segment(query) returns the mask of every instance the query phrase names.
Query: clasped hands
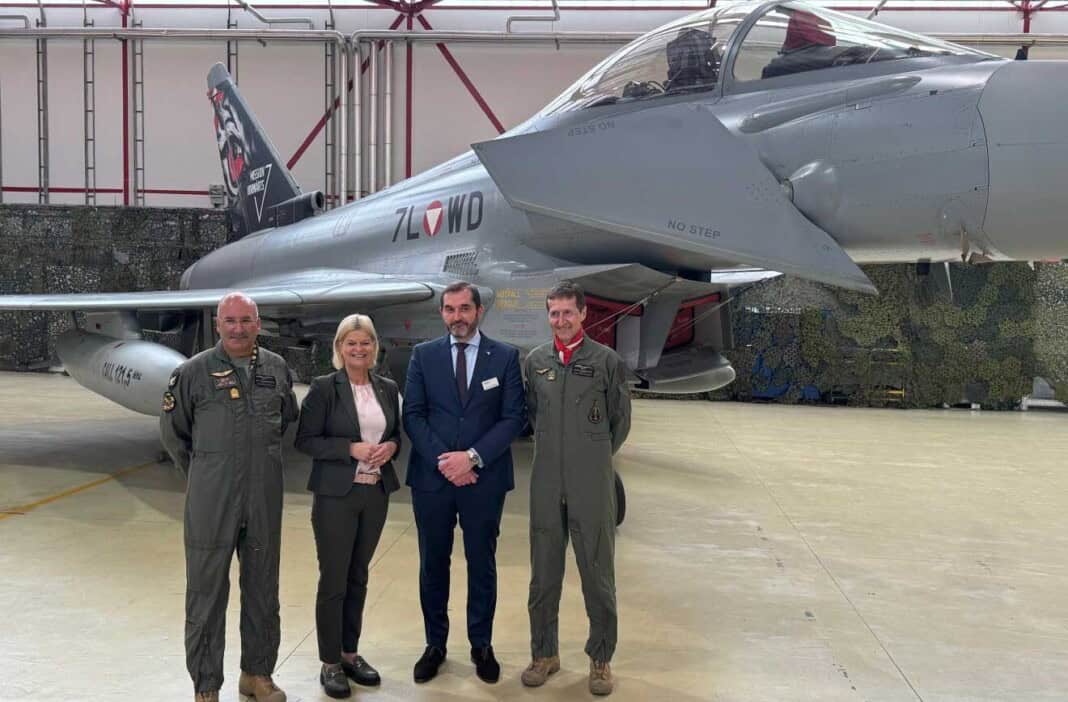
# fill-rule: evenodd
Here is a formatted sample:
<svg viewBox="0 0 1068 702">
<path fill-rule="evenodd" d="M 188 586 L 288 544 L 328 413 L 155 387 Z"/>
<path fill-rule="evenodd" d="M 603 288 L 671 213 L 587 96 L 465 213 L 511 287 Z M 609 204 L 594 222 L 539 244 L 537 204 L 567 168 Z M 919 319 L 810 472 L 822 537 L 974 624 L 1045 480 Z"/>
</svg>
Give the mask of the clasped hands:
<svg viewBox="0 0 1068 702">
<path fill-rule="evenodd" d="M 460 487 L 476 483 L 478 476 L 466 451 L 455 451 L 444 453 L 438 456 L 438 471 L 455 486 Z"/>
<path fill-rule="evenodd" d="M 397 444 L 391 440 L 381 443 L 355 442 L 350 443 L 350 457 L 368 464 L 374 468 L 379 468 L 391 459 L 397 451 Z"/>
</svg>

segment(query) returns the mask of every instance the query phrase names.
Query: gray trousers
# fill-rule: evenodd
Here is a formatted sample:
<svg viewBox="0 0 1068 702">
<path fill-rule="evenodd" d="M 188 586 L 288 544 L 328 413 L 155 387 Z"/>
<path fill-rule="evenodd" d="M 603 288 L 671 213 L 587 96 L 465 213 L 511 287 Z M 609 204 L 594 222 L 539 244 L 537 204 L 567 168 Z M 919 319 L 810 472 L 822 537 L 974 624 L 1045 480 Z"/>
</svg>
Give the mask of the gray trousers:
<svg viewBox="0 0 1068 702">
<path fill-rule="evenodd" d="M 604 520 L 585 520 L 568 513 L 568 505 L 560 503 L 559 522 L 551 526 L 546 522 L 531 526 L 531 579 L 528 604 L 531 630 L 531 645 L 533 658 L 559 655 L 558 623 L 567 545 L 570 536 L 579 570 L 590 629 L 585 651 L 594 661 L 611 661 L 617 642 L 617 616 L 614 575 L 614 519 L 610 525 Z"/>
<path fill-rule="evenodd" d="M 279 557 L 277 529 L 266 526 L 263 520 L 253 519 L 237 528 L 233 526 L 234 519 L 229 516 L 222 520 L 225 526 L 218 535 L 224 542 L 210 545 L 186 543 L 187 582 L 185 639 L 187 667 L 197 692 L 217 690 L 222 687 L 226 615 L 230 586 L 229 575 L 232 556 L 236 548 L 240 565 L 241 608 L 240 613 L 241 653 L 241 669 L 254 675 L 271 675 L 276 664 L 280 635 L 280 624 L 278 590 Z M 227 539 L 227 527 L 233 529 Z"/>
<path fill-rule="evenodd" d="M 320 574 L 316 600 L 316 618 L 319 658 L 324 663 L 338 663 L 342 652 L 357 652 L 366 597 L 370 563 L 379 541 L 388 511 L 388 497 L 380 483 L 375 485 L 355 484 L 345 497 L 335 497 L 316 494 L 313 502 L 312 517 Z"/>
</svg>

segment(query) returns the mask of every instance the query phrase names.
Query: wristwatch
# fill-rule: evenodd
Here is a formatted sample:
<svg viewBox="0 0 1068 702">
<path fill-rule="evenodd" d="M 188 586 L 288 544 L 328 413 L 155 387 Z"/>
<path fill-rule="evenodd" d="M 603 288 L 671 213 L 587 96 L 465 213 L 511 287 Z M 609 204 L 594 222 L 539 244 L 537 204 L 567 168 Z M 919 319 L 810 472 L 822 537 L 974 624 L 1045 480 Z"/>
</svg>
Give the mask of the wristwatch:
<svg viewBox="0 0 1068 702">
<path fill-rule="evenodd" d="M 478 467 L 480 461 L 478 453 L 472 448 L 469 448 L 466 452 L 468 458 L 471 462 L 473 467 Z"/>
</svg>

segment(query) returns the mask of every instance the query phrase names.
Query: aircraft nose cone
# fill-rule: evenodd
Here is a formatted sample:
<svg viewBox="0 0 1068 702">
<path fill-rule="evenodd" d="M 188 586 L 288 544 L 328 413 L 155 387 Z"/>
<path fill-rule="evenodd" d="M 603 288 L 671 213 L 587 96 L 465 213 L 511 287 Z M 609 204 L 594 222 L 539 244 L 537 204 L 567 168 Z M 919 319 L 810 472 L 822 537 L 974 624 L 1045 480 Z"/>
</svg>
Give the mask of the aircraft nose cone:
<svg viewBox="0 0 1068 702">
<path fill-rule="evenodd" d="M 197 264 L 195 262 L 185 270 L 180 278 L 179 289 L 186 290 L 190 289 L 190 284 L 193 277 L 193 272 Z"/>
<path fill-rule="evenodd" d="M 989 149 L 989 197 L 983 232 L 998 250 L 1012 259 L 1029 260 L 1068 257 L 1068 236 L 1063 225 L 1068 215 L 1068 133 L 1065 127 L 1065 117 L 1068 112 L 1068 61 L 1014 61 L 997 70 L 988 80 L 979 104 Z"/>
</svg>

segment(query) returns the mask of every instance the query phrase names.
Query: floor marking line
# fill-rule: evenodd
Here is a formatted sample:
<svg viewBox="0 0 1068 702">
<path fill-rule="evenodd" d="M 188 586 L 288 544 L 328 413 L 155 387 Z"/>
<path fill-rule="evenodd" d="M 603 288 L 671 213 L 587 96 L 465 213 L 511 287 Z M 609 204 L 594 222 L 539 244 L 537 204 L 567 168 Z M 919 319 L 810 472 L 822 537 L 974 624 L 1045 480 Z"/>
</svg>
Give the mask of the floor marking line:
<svg viewBox="0 0 1068 702">
<path fill-rule="evenodd" d="M 15 507 L 0 512 L 0 522 L 12 516 L 21 516 L 39 507 L 87 490 L 149 466 L 156 465 L 157 461 L 151 461 L 143 464 L 119 470 L 104 477 L 86 484 L 65 490 L 61 492 L 28 504 Z"/>
</svg>

